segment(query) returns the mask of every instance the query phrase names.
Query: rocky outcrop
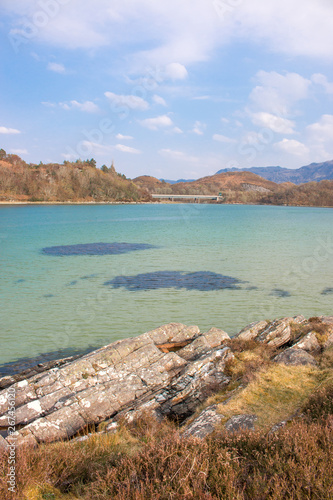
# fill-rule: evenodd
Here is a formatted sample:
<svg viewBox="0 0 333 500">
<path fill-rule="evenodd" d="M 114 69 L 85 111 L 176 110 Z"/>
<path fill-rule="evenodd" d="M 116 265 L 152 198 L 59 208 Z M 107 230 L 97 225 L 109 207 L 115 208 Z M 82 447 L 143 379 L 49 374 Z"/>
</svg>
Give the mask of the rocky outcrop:
<svg viewBox="0 0 333 500">
<path fill-rule="evenodd" d="M 56 361 L 21 374 L 0 379 L 0 431 L 0 448 L 7 446 L 14 438 L 16 445 L 41 443 L 71 438 L 89 426 L 99 426 L 103 421 L 103 428 L 108 432 L 114 431 L 120 418 L 132 420 L 147 410 L 158 419 L 169 417 L 181 423 L 190 417 L 209 395 L 227 386 L 231 379 L 229 368 L 235 360 L 233 352 L 233 341 L 222 329 L 214 328 L 202 334 L 197 326 L 188 326 L 178 323 L 171 323 L 136 337 L 118 341 L 83 356 Z M 239 340 L 255 342 L 273 347 L 269 352 L 276 362 L 292 365 L 317 364 L 315 355 L 333 344 L 333 316 L 307 319 L 302 316 L 280 318 L 271 322 L 264 321 L 250 324 L 235 337 Z M 184 435 L 203 437 L 208 434 L 225 419 L 219 412 L 216 405 L 210 405 L 192 422 L 184 426 Z M 225 429 L 233 432 L 241 428 L 253 429 L 256 419 L 254 415 L 235 415 L 223 424 Z M 9 411 L 9 393 L 15 393 L 15 433 L 11 435 L 13 424 L 8 423 L 14 419 Z M 230 385 L 227 392 L 232 397 L 233 389 Z"/>
<path fill-rule="evenodd" d="M 227 337 L 224 331 L 215 330 L 201 336 L 198 327 L 188 327 L 182 324 L 172 323 L 134 338 L 119 341 L 77 359 L 15 383 L 11 388 L 15 391 L 16 401 L 15 423 L 17 430 L 11 439 L 15 438 L 17 444 L 34 444 L 70 438 L 89 425 L 98 424 L 108 419 L 109 425 L 122 416 L 129 417 L 147 408 L 154 411 L 157 416 L 167 416 L 181 420 L 192 414 L 197 406 L 206 398 L 209 387 L 227 384 L 230 379 L 224 373 L 225 363 L 234 356 L 229 347 L 223 346 L 223 342 Z M 0 392 L 0 427 L 5 430 L 8 425 L 8 404 L 7 389 Z M 171 350 L 179 343 L 188 345 L 175 352 Z M 169 351 L 158 347 L 167 345 L 171 346 Z M 192 348 L 185 349 L 192 344 Z"/>
<path fill-rule="evenodd" d="M 254 425 L 257 419 L 257 415 L 252 415 L 242 414 L 240 415 L 236 415 L 230 418 L 225 424 L 224 428 L 229 432 L 236 432 L 240 430 L 254 430 Z"/>
<path fill-rule="evenodd" d="M 274 358 L 274 361 L 278 363 L 282 363 L 286 365 L 296 366 L 301 365 L 312 365 L 316 367 L 317 363 L 314 357 L 310 354 L 302 349 L 288 348 Z"/>
<path fill-rule="evenodd" d="M 184 437 L 193 436 L 201 439 L 212 433 L 218 424 L 220 424 L 225 417 L 218 411 L 218 405 L 211 405 L 201 412 L 200 414 L 194 421 L 187 425 L 183 434 Z"/>
</svg>

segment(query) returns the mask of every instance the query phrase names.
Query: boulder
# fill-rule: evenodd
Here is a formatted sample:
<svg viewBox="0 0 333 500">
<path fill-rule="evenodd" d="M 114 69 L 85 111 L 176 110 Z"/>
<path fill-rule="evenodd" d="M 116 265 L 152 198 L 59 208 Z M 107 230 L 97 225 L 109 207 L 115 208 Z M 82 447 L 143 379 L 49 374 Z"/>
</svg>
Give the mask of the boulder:
<svg viewBox="0 0 333 500">
<path fill-rule="evenodd" d="M 253 430 L 255 429 L 254 424 L 257 420 L 257 416 L 255 415 L 250 415 L 245 414 L 241 415 L 236 415 L 232 417 L 225 423 L 224 428 L 229 432 L 235 432 L 248 429 L 249 430 Z"/>
<path fill-rule="evenodd" d="M 244 328 L 237 334 L 235 338 L 246 341 L 255 339 L 269 324 L 267 321 L 258 321 L 252 323 L 248 325 Z"/>
<path fill-rule="evenodd" d="M 183 436 L 186 437 L 193 436 L 202 439 L 213 432 L 215 428 L 225 417 L 218 412 L 218 405 L 211 405 L 201 412 L 199 416 L 188 425 L 184 429 Z"/>
<path fill-rule="evenodd" d="M 317 336 L 315 331 L 311 331 L 302 338 L 292 346 L 294 350 L 295 349 L 301 349 L 307 352 L 311 353 L 315 353 L 320 351 L 321 350 L 321 346 L 319 342 L 318 341 Z"/>
<path fill-rule="evenodd" d="M 314 357 L 310 354 L 302 349 L 289 348 L 277 355 L 273 360 L 277 363 L 282 363 L 286 365 L 296 366 L 301 365 L 312 365 L 316 367 L 317 363 Z"/>
<path fill-rule="evenodd" d="M 255 339 L 255 340 L 277 348 L 278 348 L 288 343 L 292 340 L 292 331 L 291 324 L 302 324 L 306 319 L 302 316 L 296 316 L 294 317 L 287 317 L 276 320 L 270 323 Z"/>
</svg>

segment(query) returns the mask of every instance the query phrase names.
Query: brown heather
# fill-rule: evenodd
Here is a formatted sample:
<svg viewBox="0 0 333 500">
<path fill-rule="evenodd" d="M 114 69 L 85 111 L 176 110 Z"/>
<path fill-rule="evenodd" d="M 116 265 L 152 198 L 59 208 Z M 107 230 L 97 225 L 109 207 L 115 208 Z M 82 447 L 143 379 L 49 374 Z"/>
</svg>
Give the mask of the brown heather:
<svg viewBox="0 0 333 500">
<path fill-rule="evenodd" d="M 217 430 L 206 439 L 184 438 L 175 424 L 167 421 L 158 423 L 147 414 L 130 424 L 121 423 L 119 430 L 114 434 L 96 435 L 84 442 L 70 442 L 42 445 L 38 448 L 17 449 L 17 492 L 15 496 L 7 491 L 6 476 L 8 471 L 7 456 L 3 456 L 0 467 L 0 499 L 7 500 L 14 498 L 25 500 L 75 500 L 156 500 L 179 499 L 216 500 L 313 499 L 328 500 L 333 498 L 333 380 L 318 388 L 300 407 L 300 416 L 279 431 L 273 434 L 262 429 L 255 432 L 228 434 L 223 430 Z"/>
</svg>

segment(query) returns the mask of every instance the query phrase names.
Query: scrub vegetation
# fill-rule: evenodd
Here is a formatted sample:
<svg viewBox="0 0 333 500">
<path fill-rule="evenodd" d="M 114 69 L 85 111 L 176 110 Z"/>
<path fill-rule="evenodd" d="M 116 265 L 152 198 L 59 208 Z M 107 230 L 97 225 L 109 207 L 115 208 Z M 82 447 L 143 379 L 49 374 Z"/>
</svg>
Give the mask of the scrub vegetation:
<svg viewBox="0 0 333 500">
<path fill-rule="evenodd" d="M 221 423 L 212 434 L 204 439 L 182 436 L 182 429 L 174 422 L 166 420 L 159 422 L 148 413 L 129 423 L 120 421 L 117 431 L 112 434 L 96 432 L 84 441 L 72 441 L 40 445 L 36 448 L 18 448 L 16 458 L 16 477 L 17 491 L 15 496 L 8 492 L 6 480 L 8 455 L 4 452 L 0 465 L 0 498 L 4 500 L 15 498 L 27 500 L 108 500 L 144 500 L 191 499 L 204 500 L 313 499 L 330 500 L 333 495 L 333 347 L 316 355 L 317 366 L 288 366 L 271 361 L 277 352 L 274 348 L 250 341 L 230 339 L 235 358 L 226 368 L 232 380 L 227 389 L 219 390 L 218 386 L 197 413 L 205 406 L 217 404 L 221 413 L 227 418 L 240 413 L 255 413 L 258 418 L 254 431 L 227 432 Z M 274 429 L 276 422 L 281 424 Z"/>
</svg>

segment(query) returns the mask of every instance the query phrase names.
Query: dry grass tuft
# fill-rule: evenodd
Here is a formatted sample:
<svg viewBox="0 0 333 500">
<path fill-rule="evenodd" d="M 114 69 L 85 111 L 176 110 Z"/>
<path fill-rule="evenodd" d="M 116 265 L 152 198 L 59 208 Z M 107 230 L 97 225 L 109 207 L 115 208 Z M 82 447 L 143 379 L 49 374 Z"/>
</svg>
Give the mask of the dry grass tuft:
<svg viewBox="0 0 333 500">
<path fill-rule="evenodd" d="M 253 381 L 226 404 L 219 408 L 221 413 L 229 418 L 234 415 L 241 414 L 253 414 L 257 415 L 258 419 L 257 425 L 261 428 L 268 429 L 278 422 L 294 414 L 302 405 L 320 382 L 320 372 L 316 368 L 305 366 L 288 366 L 281 364 L 273 364 L 265 371 L 261 371 Z"/>
</svg>

